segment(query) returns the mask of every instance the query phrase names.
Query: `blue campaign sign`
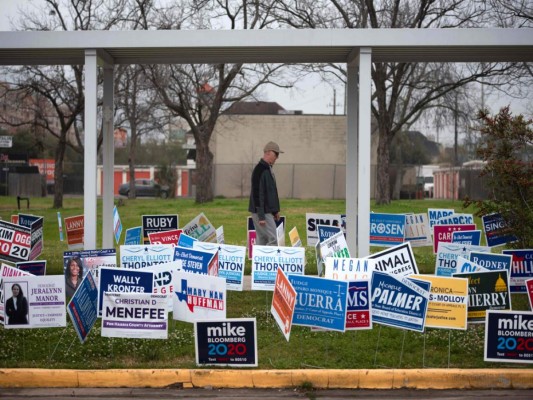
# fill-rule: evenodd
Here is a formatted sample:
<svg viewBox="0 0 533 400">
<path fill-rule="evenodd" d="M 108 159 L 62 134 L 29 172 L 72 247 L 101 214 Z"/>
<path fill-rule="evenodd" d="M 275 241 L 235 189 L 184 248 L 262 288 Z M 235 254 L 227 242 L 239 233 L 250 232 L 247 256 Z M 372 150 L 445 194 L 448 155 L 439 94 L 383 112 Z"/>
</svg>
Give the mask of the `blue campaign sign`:
<svg viewBox="0 0 533 400">
<path fill-rule="evenodd" d="M 154 273 L 150 271 L 146 271 L 126 268 L 120 268 L 100 267 L 99 285 L 98 308 L 99 316 L 101 313 L 104 292 L 117 293 L 152 293 L 154 288 Z"/>
<path fill-rule="evenodd" d="M 318 234 L 318 238 L 320 243 L 336 234 L 336 233 L 341 231 L 341 228 L 337 226 L 319 225 L 317 225 Z"/>
<path fill-rule="evenodd" d="M 374 271 L 372 276 L 371 285 L 371 289 L 372 293 L 371 297 L 372 317 L 373 322 L 379 323 L 390 326 L 421 332 L 423 332 L 429 300 L 431 285 L 430 281 L 423 281 L 411 278 L 403 277 L 398 277 L 384 273 Z"/>
<path fill-rule="evenodd" d="M 178 244 L 176 244 L 180 247 L 187 248 L 191 248 L 191 250 L 194 246 L 194 242 L 199 240 L 183 233 L 181 233 L 178 240 Z"/>
<path fill-rule="evenodd" d="M 510 255 L 489 253 L 485 252 L 470 252 L 469 259 L 473 262 L 489 270 L 500 270 L 504 269 L 511 272 L 512 255 Z"/>
<path fill-rule="evenodd" d="M 431 232 L 433 232 L 433 227 L 437 222 L 440 219 L 451 215 L 455 213 L 454 209 L 440 209 L 428 208 L 428 216 L 430 228 Z"/>
<path fill-rule="evenodd" d="M 456 231 L 452 232 L 452 243 L 474 245 L 479 246 L 481 238 L 481 230 L 475 230 L 471 231 Z"/>
<path fill-rule="evenodd" d="M 486 314 L 485 325 L 484 361 L 524 363 L 533 364 L 533 339 L 531 335 L 533 331 L 533 313 L 522 311 L 502 311 L 488 310 Z"/>
<path fill-rule="evenodd" d="M 183 271 L 201 274 L 209 275 L 209 267 L 212 260 L 216 253 L 191 249 L 191 248 L 176 247 L 174 250 L 174 261 L 178 260 L 182 260 L 182 269 Z M 180 237 L 183 235 L 182 233 Z"/>
<path fill-rule="evenodd" d="M 502 254 L 511 255 L 512 257 L 512 261 L 511 272 L 509 277 L 510 283 L 510 289 L 511 293 L 526 293 L 526 280 L 533 278 L 533 249 L 516 249 L 514 250 L 503 250 Z"/>
<path fill-rule="evenodd" d="M 123 229 L 118 210 L 116 206 L 114 206 L 113 213 L 113 217 L 114 233 L 117 245 L 119 243 L 121 234 Z"/>
<path fill-rule="evenodd" d="M 495 213 L 483 216 L 482 217 L 483 225 L 485 233 L 486 238 L 487 246 L 491 247 L 503 245 L 509 242 L 517 241 L 516 235 L 515 237 L 511 232 L 511 228 L 507 224 L 500 213 Z"/>
<path fill-rule="evenodd" d="M 142 228 L 143 227 L 140 226 L 132 228 L 126 230 L 124 245 L 137 245 L 142 244 Z"/>
<path fill-rule="evenodd" d="M 288 275 L 289 280 L 296 292 L 296 303 L 293 318 L 293 325 L 297 325 L 315 327 L 344 332 L 346 319 L 348 282 L 302 275 Z"/>
<path fill-rule="evenodd" d="M 405 234 L 406 216 L 402 214 L 390 214 L 370 213 L 370 245 L 387 246 L 394 246 L 403 243 L 405 238 Z"/>
<path fill-rule="evenodd" d="M 18 224 L 22 226 L 25 226 L 31 228 L 33 223 L 37 221 L 41 218 L 44 218 L 40 216 L 39 216 L 23 214 L 18 214 Z"/>
<path fill-rule="evenodd" d="M 98 290 L 92 273 L 88 273 L 81 283 L 68 305 L 67 310 L 79 339 L 82 344 L 86 341 L 87 336 L 94 325 L 98 317 Z"/>
</svg>

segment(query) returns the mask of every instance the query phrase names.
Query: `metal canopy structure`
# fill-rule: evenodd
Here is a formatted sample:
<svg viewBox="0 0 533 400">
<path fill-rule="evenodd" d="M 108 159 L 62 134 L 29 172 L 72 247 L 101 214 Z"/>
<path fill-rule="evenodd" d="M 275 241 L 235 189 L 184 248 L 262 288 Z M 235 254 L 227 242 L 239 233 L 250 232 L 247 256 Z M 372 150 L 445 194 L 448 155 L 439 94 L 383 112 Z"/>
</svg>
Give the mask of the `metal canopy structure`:
<svg viewBox="0 0 533 400">
<path fill-rule="evenodd" d="M 85 249 L 97 249 L 96 237 L 97 103 L 97 67 L 104 66 L 103 98 L 104 140 L 102 152 L 104 161 L 102 247 L 113 247 L 113 120 L 113 69 L 115 64 L 256 63 L 345 63 L 347 70 L 347 150 L 346 159 L 347 177 L 346 188 L 347 240 L 352 254 L 361 257 L 369 254 L 370 184 L 370 140 L 371 62 L 533 62 L 533 29 L 317 29 L 281 30 L 248 30 L 140 31 L 0 32 L 0 65 L 63 65 L 76 64 L 85 66 L 85 152 L 84 181 Z"/>
</svg>

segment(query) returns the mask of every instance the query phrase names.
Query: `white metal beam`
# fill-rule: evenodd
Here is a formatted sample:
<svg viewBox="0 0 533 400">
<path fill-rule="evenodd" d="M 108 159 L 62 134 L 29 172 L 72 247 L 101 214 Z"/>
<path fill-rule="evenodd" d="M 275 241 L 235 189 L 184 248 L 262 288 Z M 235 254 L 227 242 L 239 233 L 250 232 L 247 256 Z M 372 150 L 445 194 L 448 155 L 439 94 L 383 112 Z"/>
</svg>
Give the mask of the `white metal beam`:
<svg viewBox="0 0 533 400">
<path fill-rule="evenodd" d="M 371 185 L 370 179 L 371 171 L 371 74 L 372 52 L 370 48 L 362 48 L 357 61 L 358 65 L 359 77 L 358 81 L 359 85 L 358 90 L 358 168 L 357 172 L 358 178 L 358 185 L 357 189 L 358 195 L 358 248 L 357 257 L 364 257 L 369 255 L 370 207 Z"/>
<path fill-rule="evenodd" d="M 106 63 L 104 67 L 103 96 L 103 147 L 102 151 L 103 159 L 103 166 L 102 215 L 102 248 L 106 249 L 113 248 L 114 229 L 113 222 L 114 192 L 114 127 L 113 123 L 114 107 L 114 66 Z"/>
<path fill-rule="evenodd" d="M 97 195 L 96 197 L 97 149 L 97 71 L 98 67 L 97 52 L 95 49 L 89 49 L 85 51 L 85 104 L 84 151 L 84 249 L 96 249 Z"/>
</svg>

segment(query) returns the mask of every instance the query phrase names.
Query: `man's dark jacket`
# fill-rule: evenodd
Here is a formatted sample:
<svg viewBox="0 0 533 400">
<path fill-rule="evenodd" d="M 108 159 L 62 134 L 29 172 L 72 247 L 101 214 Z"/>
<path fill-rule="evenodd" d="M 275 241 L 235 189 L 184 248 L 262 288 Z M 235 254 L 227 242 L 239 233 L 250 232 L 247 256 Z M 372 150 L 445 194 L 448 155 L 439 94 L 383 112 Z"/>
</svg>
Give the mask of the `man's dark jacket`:
<svg viewBox="0 0 533 400">
<path fill-rule="evenodd" d="M 280 211 L 280 206 L 276 183 L 271 171 L 270 165 L 265 160 L 261 159 L 254 169 L 252 174 L 250 199 L 249 204 L 249 211 L 258 214 L 259 220 L 264 220 L 267 213 L 275 214 Z"/>
</svg>

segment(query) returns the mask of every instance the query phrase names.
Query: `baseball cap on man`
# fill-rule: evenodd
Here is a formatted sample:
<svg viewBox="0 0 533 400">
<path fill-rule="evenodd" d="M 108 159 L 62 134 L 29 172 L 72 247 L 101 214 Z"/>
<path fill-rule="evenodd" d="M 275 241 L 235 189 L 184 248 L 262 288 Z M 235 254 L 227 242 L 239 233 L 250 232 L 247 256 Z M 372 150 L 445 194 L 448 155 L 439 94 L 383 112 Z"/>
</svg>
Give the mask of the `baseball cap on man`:
<svg viewBox="0 0 533 400">
<path fill-rule="evenodd" d="M 283 153 L 285 152 L 281 151 L 278 144 L 272 141 L 271 141 L 267 143 L 264 148 L 264 152 L 271 151 L 273 151 L 277 153 Z"/>
</svg>

